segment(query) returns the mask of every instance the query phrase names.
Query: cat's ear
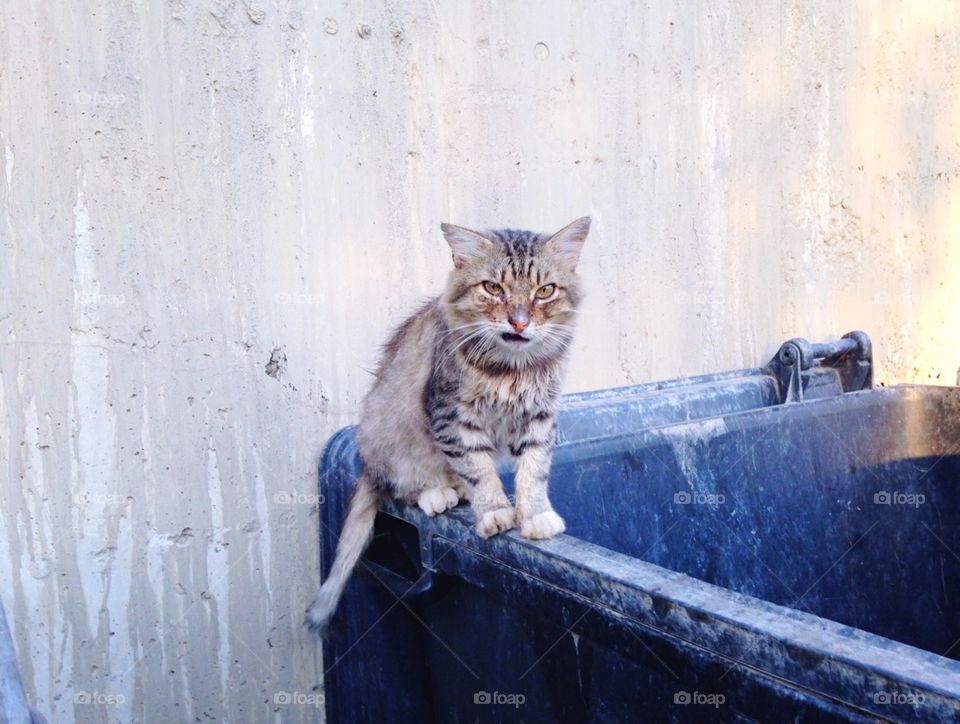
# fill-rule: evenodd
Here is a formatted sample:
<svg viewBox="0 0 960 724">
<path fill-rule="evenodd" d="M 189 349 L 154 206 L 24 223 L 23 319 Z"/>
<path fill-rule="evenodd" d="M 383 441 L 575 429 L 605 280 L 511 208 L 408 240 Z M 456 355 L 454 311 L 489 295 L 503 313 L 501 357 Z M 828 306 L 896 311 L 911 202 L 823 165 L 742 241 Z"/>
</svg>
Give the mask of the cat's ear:
<svg viewBox="0 0 960 724">
<path fill-rule="evenodd" d="M 572 271 L 576 268 L 583 245 L 589 232 L 591 221 L 591 217 L 585 216 L 572 222 L 551 236 L 544 245 L 544 250 L 554 255 Z"/>
<path fill-rule="evenodd" d="M 441 229 L 445 238 L 451 249 L 455 267 L 460 268 L 470 259 L 484 256 L 488 254 L 493 242 L 477 232 L 448 223 L 441 223 Z"/>
</svg>

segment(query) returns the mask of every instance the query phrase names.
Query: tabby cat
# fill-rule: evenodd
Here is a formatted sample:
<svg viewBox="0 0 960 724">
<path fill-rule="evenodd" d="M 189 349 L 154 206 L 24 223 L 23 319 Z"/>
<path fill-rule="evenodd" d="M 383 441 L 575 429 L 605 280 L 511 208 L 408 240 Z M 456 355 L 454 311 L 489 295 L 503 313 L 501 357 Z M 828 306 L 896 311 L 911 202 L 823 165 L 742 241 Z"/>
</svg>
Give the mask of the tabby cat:
<svg viewBox="0 0 960 724">
<path fill-rule="evenodd" d="M 508 229 L 481 233 L 445 223 L 440 227 L 452 251 L 454 266 L 442 295 L 429 301 L 399 327 L 385 347 L 373 387 L 364 400 L 356 438 L 363 467 L 351 497 L 332 569 L 307 614 L 307 625 L 321 633 L 333 613 L 349 575 L 371 538 L 380 497 L 384 494 L 420 508 L 431 517 L 468 500 L 474 512 L 477 535 L 486 538 L 517 526 L 522 537 L 545 540 L 563 532 L 566 526 L 548 499 L 548 478 L 556 430 L 555 409 L 581 294 L 575 269 L 590 226 L 590 218 L 584 216 L 552 235 Z M 510 455 L 515 469 L 515 506 L 508 500 L 496 470 L 497 458 Z"/>
</svg>

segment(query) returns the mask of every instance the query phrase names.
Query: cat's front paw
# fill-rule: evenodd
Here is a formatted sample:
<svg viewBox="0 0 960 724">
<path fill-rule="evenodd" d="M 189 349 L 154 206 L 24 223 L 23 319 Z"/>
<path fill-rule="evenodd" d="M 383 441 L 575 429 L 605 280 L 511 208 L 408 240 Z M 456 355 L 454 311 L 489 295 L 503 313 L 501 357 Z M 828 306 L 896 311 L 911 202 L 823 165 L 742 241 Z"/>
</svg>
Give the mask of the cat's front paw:
<svg viewBox="0 0 960 724">
<path fill-rule="evenodd" d="M 423 490 L 418 497 L 417 504 L 428 516 L 433 516 L 444 512 L 450 508 L 455 507 L 459 501 L 459 497 L 454 489 L 450 487 L 432 487 Z"/>
<path fill-rule="evenodd" d="M 515 510 L 511 507 L 503 507 L 484 512 L 480 515 L 476 525 L 476 529 L 477 533 L 480 537 L 485 539 L 513 528 L 515 524 Z"/>
<path fill-rule="evenodd" d="M 520 531 L 521 535 L 525 538 L 537 540 L 551 538 L 565 531 L 565 524 L 562 518 L 553 510 L 547 510 L 522 520 Z"/>
</svg>

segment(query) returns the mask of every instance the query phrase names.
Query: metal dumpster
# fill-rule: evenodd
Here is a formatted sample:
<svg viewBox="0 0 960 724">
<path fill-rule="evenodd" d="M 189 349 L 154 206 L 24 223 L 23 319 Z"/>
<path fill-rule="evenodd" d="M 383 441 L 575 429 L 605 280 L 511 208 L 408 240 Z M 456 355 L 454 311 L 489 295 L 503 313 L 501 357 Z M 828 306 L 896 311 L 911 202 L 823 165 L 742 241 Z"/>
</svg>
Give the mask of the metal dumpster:
<svg viewBox="0 0 960 724">
<path fill-rule="evenodd" d="M 953 721 L 960 710 L 960 388 L 907 385 L 872 389 L 870 340 L 860 332 L 820 346 L 791 339 L 766 367 L 564 397 L 560 436 L 551 477 L 551 498 L 568 525 L 566 534 L 545 542 L 525 541 L 515 531 L 485 541 L 475 536 L 465 505 L 430 520 L 418 510 L 388 503 L 378 518 L 375 539 L 344 596 L 324 651 L 325 698 L 329 722 L 874 721 Z M 322 568 L 327 573 L 346 501 L 360 467 L 351 427 L 331 437 L 320 463 Z"/>
</svg>

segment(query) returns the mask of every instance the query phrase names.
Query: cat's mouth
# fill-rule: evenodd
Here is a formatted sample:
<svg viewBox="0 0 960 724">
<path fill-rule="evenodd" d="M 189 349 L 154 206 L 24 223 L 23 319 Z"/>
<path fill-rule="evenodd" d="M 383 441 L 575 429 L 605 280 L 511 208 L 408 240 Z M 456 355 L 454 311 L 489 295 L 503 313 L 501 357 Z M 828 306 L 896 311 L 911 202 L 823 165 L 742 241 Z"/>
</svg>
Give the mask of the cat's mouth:
<svg viewBox="0 0 960 724">
<path fill-rule="evenodd" d="M 512 333 L 502 333 L 501 338 L 505 341 L 510 342 L 514 342 L 525 343 L 530 341 L 529 339 L 521 335 Z"/>
</svg>

